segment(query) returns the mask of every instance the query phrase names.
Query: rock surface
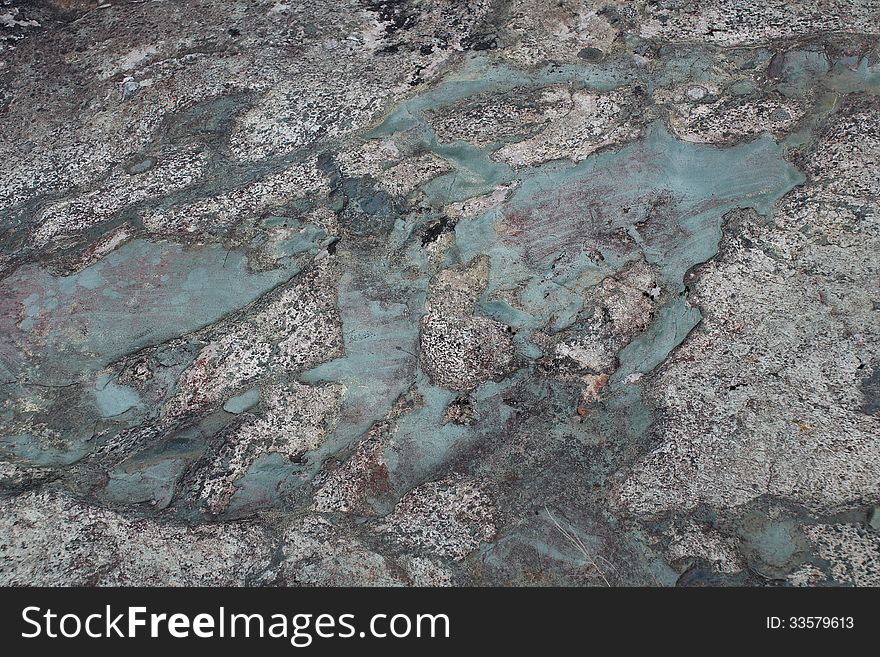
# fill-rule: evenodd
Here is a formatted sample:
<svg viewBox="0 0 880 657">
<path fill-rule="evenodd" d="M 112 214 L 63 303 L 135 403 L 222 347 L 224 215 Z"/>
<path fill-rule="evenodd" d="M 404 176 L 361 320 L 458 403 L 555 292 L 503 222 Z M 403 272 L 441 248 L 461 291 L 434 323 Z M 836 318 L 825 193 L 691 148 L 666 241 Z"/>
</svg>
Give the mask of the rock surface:
<svg viewBox="0 0 880 657">
<path fill-rule="evenodd" d="M 416 0 L 116 2 L 0 0 L 0 584 L 93 585 L 880 585 L 880 221 L 880 6 L 875 2 L 676 2 L 492 0 Z"/>
</svg>

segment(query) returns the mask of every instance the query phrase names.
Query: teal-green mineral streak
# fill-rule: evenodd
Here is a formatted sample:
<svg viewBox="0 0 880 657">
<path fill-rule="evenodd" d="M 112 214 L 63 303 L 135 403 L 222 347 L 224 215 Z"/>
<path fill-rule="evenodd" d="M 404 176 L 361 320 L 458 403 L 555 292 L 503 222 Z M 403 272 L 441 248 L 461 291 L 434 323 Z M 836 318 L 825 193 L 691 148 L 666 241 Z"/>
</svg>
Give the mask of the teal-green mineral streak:
<svg viewBox="0 0 880 657">
<path fill-rule="evenodd" d="M 107 418 L 115 417 L 141 406 L 142 401 L 138 392 L 132 388 L 118 384 L 112 380 L 111 375 L 100 375 L 95 385 L 94 395 L 97 408 L 101 416 Z"/>
<path fill-rule="evenodd" d="M 818 95 L 817 91 L 825 90 L 843 94 L 863 92 L 873 94 L 880 94 L 880 63 L 878 57 L 880 50 L 875 48 L 873 52 L 861 55 L 846 56 L 837 58 L 832 62 L 824 51 L 810 50 L 793 50 L 786 53 L 780 72 L 781 80 L 778 86 L 779 91 L 787 96 Z"/>
<path fill-rule="evenodd" d="M 260 400 L 260 390 L 257 388 L 252 388 L 226 401 L 223 406 L 223 410 L 229 413 L 235 414 L 239 414 L 243 413 L 257 405 Z"/>
<path fill-rule="evenodd" d="M 8 311 L 0 319 L 0 371 L 19 384 L 3 388 L 5 400 L 28 399 L 37 385 L 58 388 L 80 385 L 89 403 L 79 406 L 75 421 L 63 421 L 49 448 L 40 436 L 25 432 L 0 437 L 3 451 L 9 451 L 24 462 L 38 465 L 74 463 L 93 449 L 92 435 L 101 418 L 142 419 L 146 403 L 133 388 L 120 385 L 104 374 L 95 379 L 93 374 L 133 352 L 197 331 L 246 306 L 298 272 L 292 264 L 267 272 L 250 272 L 245 254 L 216 245 L 188 248 L 176 243 L 133 240 L 82 271 L 60 278 L 33 264 L 19 269 L 0 283 Z M 61 417 L 63 403 L 56 402 L 50 416 Z"/>
<path fill-rule="evenodd" d="M 278 499 L 290 493 L 303 482 L 302 466 L 291 462 L 289 458 L 279 453 L 264 453 L 256 458 L 246 473 L 235 483 L 236 489 L 230 501 L 226 513 L 232 517 L 249 514 L 277 503 Z"/>
<path fill-rule="evenodd" d="M 626 228 L 639 244 L 647 261 L 658 266 L 667 284 L 680 286 L 683 274 L 691 267 L 712 257 L 717 250 L 723 215 L 731 209 L 749 207 L 769 216 L 775 202 L 794 187 L 804 181 L 803 175 L 783 159 L 782 148 L 767 136 L 728 149 L 677 140 L 659 123 L 654 123 L 644 139 L 598 155 L 566 168 L 551 164 L 547 176 L 541 166 L 524 179 L 510 201 L 510 209 L 533 208 L 537 196 L 564 195 L 569 188 L 585 197 L 595 195 L 595 199 L 612 218 L 614 228 Z M 652 200 L 660 193 L 666 193 L 676 204 L 675 215 L 663 218 L 681 230 L 679 239 L 658 246 L 652 245 L 650 235 L 642 235 L 632 218 L 650 218 Z M 508 271 L 496 272 L 496 282 L 507 276 Z M 584 239 L 588 241 L 592 237 L 585 228 Z M 596 267 L 584 261 L 582 268 Z"/>
<path fill-rule="evenodd" d="M 290 230 L 290 235 L 271 244 L 269 251 L 276 260 L 283 262 L 292 257 L 306 253 L 314 257 L 324 248 L 337 239 L 337 237 L 328 235 L 322 228 L 309 223 L 305 223 L 293 218 L 272 216 L 263 221 L 263 225 L 268 228 L 272 228 L 282 224 Z M 262 246 L 267 240 L 266 234 L 261 234 L 250 243 L 252 247 Z"/>
<path fill-rule="evenodd" d="M 12 455 L 17 459 L 34 466 L 64 466 L 72 464 L 85 456 L 91 449 L 91 440 L 93 436 L 92 426 L 83 426 L 79 427 L 71 427 L 65 434 L 63 443 L 50 446 L 45 445 L 38 437 L 28 433 L 0 436 L 0 456 Z"/>
<path fill-rule="evenodd" d="M 423 311 L 428 278 L 424 270 L 408 279 L 397 265 L 380 259 L 376 262 L 356 264 L 354 271 L 344 273 L 340 278 L 338 289 L 338 307 L 342 321 L 345 355 L 303 373 L 300 377 L 302 382 L 312 385 L 330 382 L 345 385 L 340 414 L 333 434 L 310 462 L 319 465 L 321 460 L 338 449 L 350 444 L 387 415 L 395 401 L 408 390 L 413 381 L 418 345 L 419 319 Z M 410 250 L 410 257 L 424 259 L 424 255 Z M 381 297 L 373 297 L 377 289 L 382 290 Z M 349 258 L 352 254 L 341 252 L 340 257 Z"/>
<path fill-rule="evenodd" d="M 471 394 L 475 419 L 473 424 L 464 426 L 444 421 L 444 416 L 449 405 L 459 394 L 433 385 L 423 373 L 417 373 L 415 387 L 416 408 L 397 420 L 391 447 L 384 451 L 392 482 L 400 496 L 427 479 L 448 461 L 453 450 L 462 448 L 479 441 L 485 436 L 502 431 L 514 411 L 502 402 L 503 393 L 527 377 L 527 371 L 523 369 L 499 382 L 489 381 L 477 387 Z M 387 509 L 376 508 L 380 512 L 391 511 Z"/>
<path fill-rule="evenodd" d="M 210 439 L 229 426 L 235 416 L 219 409 L 203 417 L 193 424 L 168 433 L 143 450 L 135 453 L 109 471 L 109 483 L 100 495 L 105 501 L 116 504 L 129 504 L 150 503 L 160 508 L 166 507 L 174 496 L 180 477 L 189 465 L 201 457 Z"/>
<path fill-rule="evenodd" d="M 782 78 L 778 86 L 779 91 L 785 96 L 797 98 L 812 98 L 812 106 L 806 116 L 801 120 L 798 130 L 788 135 L 783 142 L 787 148 L 798 148 L 806 146 L 814 140 L 816 131 L 835 113 L 840 109 L 842 99 L 849 94 L 862 93 L 880 95 L 880 65 L 878 58 L 880 51 L 876 50 L 863 56 L 843 57 L 832 63 L 824 51 L 794 50 L 786 53 L 780 74 Z"/>
<path fill-rule="evenodd" d="M 428 202 L 436 206 L 490 192 L 498 186 L 516 179 L 513 171 L 507 164 L 491 160 L 492 148 L 480 148 L 464 142 L 440 143 L 435 133 L 427 123 L 426 113 L 487 92 L 500 95 L 521 87 L 533 88 L 537 94 L 541 88 L 561 84 L 567 84 L 603 91 L 608 91 L 631 81 L 632 76 L 625 67 L 610 66 L 546 66 L 532 72 L 522 71 L 495 63 L 490 65 L 484 55 L 467 59 L 460 70 L 447 76 L 444 81 L 426 92 L 400 103 L 377 127 L 366 134 L 367 138 L 378 139 L 406 133 L 409 148 L 429 150 L 447 161 L 454 170 L 423 185 L 420 190 Z"/>
<path fill-rule="evenodd" d="M 659 315 L 660 327 L 654 327 L 622 356 L 622 376 L 654 368 L 700 319 L 698 312 L 684 308 L 676 297 L 683 289 L 683 276 L 688 269 L 713 257 L 717 251 L 724 214 L 733 209 L 749 207 L 769 216 L 776 201 L 804 180 L 801 173 L 784 160 L 782 148 L 768 136 L 729 149 L 678 141 L 660 123 L 652 125 L 644 139 L 597 155 L 573 166 L 555 162 L 521 173 L 521 183 L 506 204 L 472 220 L 461 221 L 456 229 L 458 258 L 465 262 L 485 252 L 491 259 L 490 282 L 477 307 L 484 313 L 521 329 L 532 330 L 548 327 L 555 332 L 573 324 L 582 306 L 583 292 L 633 259 L 641 257 L 658 268 L 665 287 L 674 299 Z M 570 211 L 559 219 L 560 230 L 581 231 L 585 247 L 594 244 L 605 258 L 600 265 L 581 251 L 567 266 L 554 270 L 555 261 L 565 255 L 561 250 L 532 267 L 526 264 L 532 246 L 529 242 L 506 239 L 500 231 L 505 218 L 515 212 L 553 213 L 567 211 L 552 200 L 586 200 L 611 219 L 607 230 L 625 230 L 636 246 L 624 256 L 604 248 L 599 235 L 593 235 L 586 211 L 580 215 Z M 662 225 L 651 225 L 652 201 L 661 194 L 672 200 L 674 212 L 662 218 Z M 522 309 L 514 309 L 497 298 L 497 291 L 518 289 Z"/>
<path fill-rule="evenodd" d="M 670 154 L 670 165 L 661 184 L 672 182 L 671 189 L 682 198 L 682 213 L 679 223 L 684 235 L 671 249 L 662 250 L 640 243 L 647 261 L 658 266 L 667 285 L 677 293 L 683 289 L 683 276 L 688 269 L 713 257 L 717 253 L 723 217 L 731 209 L 749 207 L 768 217 L 772 214 L 774 204 L 794 187 L 804 182 L 803 175 L 783 159 L 782 148 L 768 136 L 728 149 L 688 146 L 664 134 L 659 144 Z M 666 305 L 646 332 L 639 336 L 619 354 L 620 366 L 615 375 L 616 382 L 636 373 L 647 373 L 660 364 L 700 321 L 702 314 L 679 295 Z"/>
<path fill-rule="evenodd" d="M 658 315 L 645 332 L 637 337 L 618 354 L 619 366 L 611 380 L 612 385 L 625 381 L 633 375 L 648 373 L 663 362 L 672 350 L 677 347 L 700 321 L 702 317 L 698 308 L 691 306 L 683 296 L 679 296 L 659 310 Z"/>
<path fill-rule="evenodd" d="M 383 138 L 424 125 L 426 111 L 448 106 L 466 99 L 488 92 L 500 95 L 520 87 L 540 88 L 560 84 L 573 84 L 601 91 L 609 91 L 633 80 L 632 73 L 623 66 L 593 65 L 546 65 L 532 71 L 519 70 L 496 62 L 490 63 L 488 58 L 482 55 L 471 55 L 463 64 L 460 69 L 445 76 L 444 80 L 427 91 L 397 105 L 376 128 L 366 134 L 368 138 Z"/>
<path fill-rule="evenodd" d="M 14 273 L 0 284 L 4 292 L 15 299 L 20 289 L 35 290 L 21 299 L 24 321 L 18 327 L 8 326 L 5 339 L 15 334 L 21 348 L 36 354 L 35 364 L 42 373 L 64 379 L 74 379 L 84 372 L 99 369 L 134 351 L 196 331 L 247 305 L 297 273 L 296 266 L 290 265 L 266 272 L 249 271 L 246 255 L 237 251 L 228 251 L 218 244 L 187 248 L 177 243 L 136 240 L 122 246 L 98 262 L 73 275 L 56 277 L 40 267 L 29 266 Z M 31 332 L 39 323 L 41 331 Z"/>
<path fill-rule="evenodd" d="M 122 502 L 127 504 L 148 503 L 160 509 L 167 507 L 173 496 L 176 481 L 185 468 L 185 462 L 180 459 L 167 458 L 137 470 L 128 471 L 120 467 L 110 473 L 108 483 L 103 493 L 105 499 L 112 502 Z"/>
</svg>

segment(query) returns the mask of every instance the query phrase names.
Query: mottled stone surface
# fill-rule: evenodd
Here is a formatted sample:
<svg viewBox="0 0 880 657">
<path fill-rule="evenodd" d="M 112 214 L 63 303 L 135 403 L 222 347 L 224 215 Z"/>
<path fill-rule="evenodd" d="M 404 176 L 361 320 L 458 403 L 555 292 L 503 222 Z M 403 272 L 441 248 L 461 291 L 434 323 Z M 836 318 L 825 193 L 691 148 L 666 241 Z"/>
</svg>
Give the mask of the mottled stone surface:
<svg viewBox="0 0 880 657">
<path fill-rule="evenodd" d="M 431 0 L 109 2 L 0 0 L 0 583 L 64 585 L 880 585 L 880 5 L 869 0 L 851 2 Z"/>
</svg>

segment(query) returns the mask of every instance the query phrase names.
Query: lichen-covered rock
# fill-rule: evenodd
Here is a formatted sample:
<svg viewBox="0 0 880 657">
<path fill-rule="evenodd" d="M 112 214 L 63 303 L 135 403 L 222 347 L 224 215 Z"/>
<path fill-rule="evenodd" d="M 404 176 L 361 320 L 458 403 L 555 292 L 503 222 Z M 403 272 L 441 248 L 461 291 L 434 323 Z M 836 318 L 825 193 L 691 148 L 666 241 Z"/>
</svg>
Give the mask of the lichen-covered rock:
<svg viewBox="0 0 880 657">
<path fill-rule="evenodd" d="M 31 585 L 35 582 L 57 586 L 217 586 L 258 585 L 269 575 L 274 539 L 265 530 L 252 523 L 190 526 L 145 519 L 128 518 L 117 512 L 81 503 L 63 494 L 48 491 L 3 498 L 0 527 L 3 538 L 0 548 L 0 580 L 5 585 Z"/>
<path fill-rule="evenodd" d="M 833 582 L 839 585 L 877 586 L 880 581 L 880 537 L 861 528 L 851 525 L 817 525 L 808 529 L 807 533 L 816 550 L 818 557 L 831 563 L 830 574 Z"/>
<path fill-rule="evenodd" d="M 488 281 L 489 261 L 481 257 L 465 268 L 440 271 L 429 290 L 425 316 L 421 320 L 420 338 L 422 367 L 434 383 L 442 387 L 460 391 L 470 391 L 482 382 L 503 376 L 513 368 L 514 348 L 509 328 L 500 322 L 474 314 L 475 306 Z"/>
<path fill-rule="evenodd" d="M 481 542 L 490 540 L 496 533 L 495 517 L 496 510 L 490 496 L 480 482 L 461 477 L 452 477 L 440 481 L 424 484 L 403 496 L 393 512 L 378 525 L 377 530 L 387 535 L 393 540 L 406 546 L 418 548 L 442 557 L 461 559 L 479 546 Z"/>
<path fill-rule="evenodd" d="M 344 391 L 337 385 L 310 387 L 293 383 L 289 388 L 266 387 L 260 394 L 264 397 L 262 413 L 238 426 L 226 439 L 204 475 L 200 477 L 202 487 L 200 497 L 211 512 L 217 514 L 225 510 L 235 490 L 235 483 L 253 464 L 258 457 L 264 454 L 278 454 L 289 460 L 295 460 L 321 446 L 329 433 L 333 430 L 339 410 L 339 400 Z"/>
<path fill-rule="evenodd" d="M 862 381 L 877 364 L 876 333 L 877 266 L 873 254 L 880 245 L 873 209 L 867 199 L 872 192 L 853 184 L 841 195 L 837 177 L 868 170 L 874 157 L 870 139 L 847 129 L 849 119 L 828 130 L 816 148 L 809 185 L 779 201 L 773 225 L 749 215 L 732 221 L 720 255 L 693 275 L 691 303 L 703 308 L 704 321 L 660 371 L 652 389 L 665 414 L 657 430 L 663 440 L 621 487 L 621 499 L 630 508 L 653 512 L 705 502 L 722 507 L 737 506 L 764 494 L 793 498 L 819 509 L 874 500 L 878 489 L 878 416 L 864 413 Z M 848 153 L 845 166 L 836 164 L 840 152 Z"/>
</svg>

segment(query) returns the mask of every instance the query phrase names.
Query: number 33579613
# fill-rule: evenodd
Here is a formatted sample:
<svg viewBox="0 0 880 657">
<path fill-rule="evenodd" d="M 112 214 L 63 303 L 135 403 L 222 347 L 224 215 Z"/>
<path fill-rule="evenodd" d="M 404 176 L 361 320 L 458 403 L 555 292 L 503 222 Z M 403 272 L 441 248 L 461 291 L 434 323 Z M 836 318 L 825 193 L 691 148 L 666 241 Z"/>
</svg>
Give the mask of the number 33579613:
<svg viewBox="0 0 880 657">
<path fill-rule="evenodd" d="M 767 617 L 767 629 L 774 629 L 852 629 L 854 626 L 854 617 L 801 616 L 785 618 L 775 617 Z"/>
</svg>

